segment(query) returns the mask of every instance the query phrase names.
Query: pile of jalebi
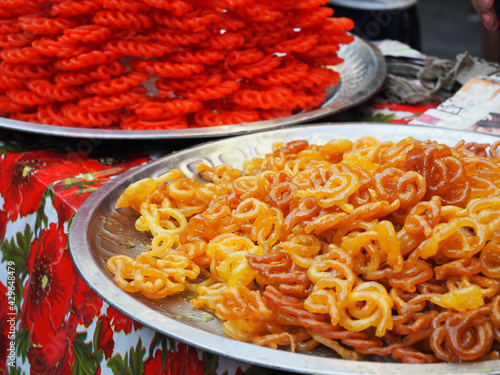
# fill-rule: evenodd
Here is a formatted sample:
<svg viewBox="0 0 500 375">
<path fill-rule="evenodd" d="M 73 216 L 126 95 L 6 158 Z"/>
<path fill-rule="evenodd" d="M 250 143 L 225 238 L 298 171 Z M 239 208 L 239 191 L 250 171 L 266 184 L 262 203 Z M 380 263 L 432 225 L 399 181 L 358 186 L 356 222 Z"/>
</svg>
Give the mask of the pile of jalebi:
<svg viewBox="0 0 500 375">
<path fill-rule="evenodd" d="M 339 83 L 339 73 L 327 67 L 343 62 L 337 55 L 340 45 L 352 42 L 354 37 L 346 32 L 354 26 L 350 19 L 332 17 L 333 10 L 325 6 L 326 0 L 5 0 L 0 1 L 0 116 L 30 122 L 70 127 L 138 129 L 167 129 L 214 126 L 274 119 L 318 107 L 325 101 L 326 89 Z"/>
<path fill-rule="evenodd" d="M 156 179 L 148 178 L 131 184 L 118 199 L 117 208 L 131 206 L 140 213 L 136 228 L 153 234 L 151 249 L 134 259 L 123 254 L 109 258 L 108 266 L 119 286 L 128 292 L 140 292 L 150 298 L 162 298 L 184 291 L 196 293 L 191 303 L 195 308 L 211 310 L 223 323 L 223 329 L 230 337 L 273 348 L 288 347 L 294 351 L 310 350 L 319 345 L 328 346 L 346 360 L 390 356 L 397 361 L 413 363 L 478 361 L 500 359 L 500 141 L 492 145 L 460 142 L 455 147 L 409 138 L 396 142 L 381 142 L 369 136 L 356 141 L 334 140 L 320 146 L 300 140 L 275 145 L 271 154 L 246 161 L 241 171 L 226 165 L 196 167 L 205 183 L 184 177 L 180 170 L 172 170 Z"/>
</svg>

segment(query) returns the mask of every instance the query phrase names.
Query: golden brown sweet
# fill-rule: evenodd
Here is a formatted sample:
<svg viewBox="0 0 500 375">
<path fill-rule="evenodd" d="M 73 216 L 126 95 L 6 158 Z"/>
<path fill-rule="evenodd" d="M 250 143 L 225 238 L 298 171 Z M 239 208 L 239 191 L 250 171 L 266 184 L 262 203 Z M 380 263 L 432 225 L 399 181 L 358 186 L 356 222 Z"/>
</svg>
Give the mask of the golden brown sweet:
<svg viewBox="0 0 500 375">
<path fill-rule="evenodd" d="M 246 161 L 241 171 L 227 165 L 212 167 L 201 165 L 197 169 L 205 184 L 186 177 L 177 169 L 155 179 L 149 178 L 133 183 L 118 200 L 117 207 L 131 206 L 140 213 L 136 228 L 153 234 L 151 249 L 134 259 L 123 255 L 113 257 L 107 262 L 119 286 L 129 292 L 140 292 L 150 298 L 162 298 L 188 289 L 196 294 L 191 303 L 195 308 L 211 310 L 222 321 L 225 332 L 233 338 L 273 348 L 288 347 L 295 351 L 310 350 L 319 345 L 327 346 L 345 359 L 360 359 L 375 356 L 390 356 L 397 361 L 416 363 L 477 361 L 500 358 L 500 165 L 497 153 L 498 143 L 490 145 L 460 142 L 455 147 L 409 138 L 396 142 L 381 142 L 370 136 L 355 141 L 334 140 L 324 145 L 312 145 L 303 140 L 275 144 L 272 151 L 264 157 Z"/>
</svg>

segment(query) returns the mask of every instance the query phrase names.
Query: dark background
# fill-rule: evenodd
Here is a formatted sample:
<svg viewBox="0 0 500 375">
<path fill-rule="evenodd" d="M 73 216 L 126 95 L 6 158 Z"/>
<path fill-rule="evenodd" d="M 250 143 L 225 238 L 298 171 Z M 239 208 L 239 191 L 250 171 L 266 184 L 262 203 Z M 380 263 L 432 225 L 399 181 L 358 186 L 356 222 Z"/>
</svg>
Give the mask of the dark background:
<svg viewBox="0 0 500 375">
<path fill-rule="evenodd" d="M 417 7 L 419 15 L 421 27 L 422 45 L 422 52 L 427 55 L 455 60 L 457 54 L 467 51 L 473 56 L 478 57 L 483 57 L 482 44 L 482 37 L 483 27 L 479 17 L 472 7 L 469 0 L 419 0 Z M 500 49 L 500 45 L 495 48 Z"/>
</svg>

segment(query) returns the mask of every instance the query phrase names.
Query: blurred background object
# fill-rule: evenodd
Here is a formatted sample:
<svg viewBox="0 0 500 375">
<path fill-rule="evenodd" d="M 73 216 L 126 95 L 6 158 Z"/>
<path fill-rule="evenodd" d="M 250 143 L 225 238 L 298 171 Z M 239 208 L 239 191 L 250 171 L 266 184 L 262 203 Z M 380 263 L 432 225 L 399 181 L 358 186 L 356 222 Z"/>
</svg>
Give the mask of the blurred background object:
<svg viewBox="0 0 500 375">
<path fill-rule="evenodd" d="M 475 57 L 484 58 L 489 61 L 500 62 L 500 31 L 489 31 L 485 29 L 479 16 L 472 6 L 470 0 L 418 0 L 417 5 L 418 21 L 420 32 L 419 50 L 426 55 L 454 61 L 458 55 L 466 52 Z M 332 0 L 330 7 L 338 8 Z M 375 19 L 381 11 L 375 10 Z M 338 9 L 338 15 L 342 16 L 342 10 Z M 366 37 L 368 32 L 364 31 Z"/>
<path fill-rule="evenodd" d="M 429 56 L 436 56 L 441 58 L 454 60 L 458 54 L 465 52 L 469 52 L 472 56 L 483 57 L 491 61 L 497 61 L 493 52 L 497 54 L 500 49 L 500 45 L 497 41 L 494 48 L 490 47 L 491 43 L 486 43 L 483 49 L 483 36 L 493 40 L 495 32 L 486 33 L 483 34 L 484 28 L 479 17 L 472 7 L 470 0 L 419 0 L 417 7 L 419 14 L 421 28 L 422 52 Z"/>
</svg>

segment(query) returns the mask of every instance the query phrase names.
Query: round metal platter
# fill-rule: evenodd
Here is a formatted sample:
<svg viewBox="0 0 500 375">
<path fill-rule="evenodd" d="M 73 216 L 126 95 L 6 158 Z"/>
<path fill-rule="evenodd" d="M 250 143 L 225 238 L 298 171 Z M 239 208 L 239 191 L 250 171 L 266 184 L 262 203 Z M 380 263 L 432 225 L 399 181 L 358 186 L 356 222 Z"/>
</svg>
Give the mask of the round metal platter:
<svg viewBox="0 0 500 375">
<path fill-rule="evenodd" d="M 121 139 L 167 139 L 217 137 L 235 135 L 274 129 L 286 126 L 304 123 L 340 112 L 358 105 L 372 97 L 381 86 L 385 78 L 387 69 L 384 57 L 377 48 L 356 36 L 354 41 L 347 45 L 342 45 L 338 55 L 343 58 L 345 62 L 334 68 L 340 73 L 341 80 L 340 85 L 331 89 L 324 104 L 317 109 L 278 119 L 239 124 L 212 127 L 166 130 L 134 130 L 78 128 L 38 124 L 13 120 L 0 117 L 0 128 L 54 136 L 78 138 Z"/>
<path fill-rule="evenodd" d="M 336 358 L 331 354 L 319 350 L 307 354 L 267 348 L 231 339 L 223 332 L 220 321 L 206 312 L 192 308 L 185 296 L 178 296 L 157 300 L 148 300 L 138 293 L 130 294 L 123 291 L 115 284 L 112 274 L 107 270 L 106 261 L 113 255 L 124 254 L 134 257 L 149 245 L 150 237 L 137 231 L 133 224 L 138 215 L 131 209 L 115 210 L 114 205 L 127 186 L 140 179 L 148 177 L 154 178 L 173 168 L 180 168 L 188 178 L 196 178 L 195 164 L 220 165 L 224 162 L 240 169 L 243 162 L 251 157 L 262 156 L 271 151 L 271 145 L 276 142 L 303 139 L 315 144 L 323 144 L 333 139 L 344 139 L 355 140 L 362 136 L 371 135 L 382 141 L 388 140 L 397 141 L 410 136 L 420 140 L 429 139 L 452 146 L 464 139 L 471 142 L 490 143 L 498 141 L 498 137 L 476 133 L 446 129 L 403 125 L 357 123 L 353 124 L 324 124 L 294 127 L 246 135 L 209 142 L 172 154 L 126 172 L 106 184 L 91 195 L 77 212 L 70 227 L 69 239 L 70 249 L 76 268 L 91 288 L 109 304 L 140 323 L 166 335 L 204 350 L 244 362 L 274 369 L 307 374 L 343 375 L 364 374 L 468 374 L 500 373 L 500 360 L 473 363 L 451 364 L 446 363 L 430 364 L 405 364 L 386 362 L 352 361 Z"/>
</svg>

